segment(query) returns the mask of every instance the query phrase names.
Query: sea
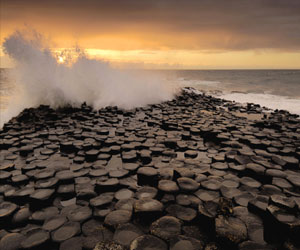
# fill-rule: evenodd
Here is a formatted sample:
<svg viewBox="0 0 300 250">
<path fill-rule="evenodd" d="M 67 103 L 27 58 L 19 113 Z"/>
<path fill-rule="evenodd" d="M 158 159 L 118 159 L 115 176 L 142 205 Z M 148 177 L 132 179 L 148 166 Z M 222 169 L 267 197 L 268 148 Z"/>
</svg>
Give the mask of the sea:
<svg viewBox="0 0 300 250">
<path fill-rule="evenodd" d="M 178 87 L 192 87 L 207 94 L 225 99 L 234 101 L 245 104 L 248 103 L 254 103 L 272 109 L 286 110 L 291 113 L 300 115 L 300 70 L 156 70 L 150 72 L 159 76 L 164 79 L 164 84 L 168 82 Z M 18 86 L 9 80 L 7 74 L 11 69 L 0 69 L 0 112 L 5 112 L 8 108 Z"/>
<path fill-rule="evenodd" d="M 300 70 L 179 70 L 175 71 L 169 71 L 170 79 L 173 78 L 179 86 L 189 86 L 218 97 L 242 103 L 254 103 L 275 110 L 286 110 L 291 113 L 300 115 Z"/>
</svg>

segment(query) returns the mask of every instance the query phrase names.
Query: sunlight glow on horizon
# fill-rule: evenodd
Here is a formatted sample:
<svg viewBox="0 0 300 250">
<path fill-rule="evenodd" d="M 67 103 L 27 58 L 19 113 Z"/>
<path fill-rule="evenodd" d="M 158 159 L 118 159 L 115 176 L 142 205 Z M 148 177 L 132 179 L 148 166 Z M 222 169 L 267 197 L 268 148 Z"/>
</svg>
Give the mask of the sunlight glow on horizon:
<svg viewBox="0 0 300 250">
<path fill-rule="evenodd" d="M 122 67 L 148 69 L 233 69 L 300 69 L 300 52 L 280 52 L 272 50 L 267 50 L 255 51 L 251 50 L 239 51 L 227 51 L 213 52 L 197 50 L 115 50 L 90 48 L 81 50 L 90 58 L 106 61 L 114 65 Z M 66 62 L 66 55 L 63 54 L 63 51 L 67 51 L 73 55 L 76 55 L 75 48 L 52 48 L 52 51 L 56 56 L 58 63 L 62 64 Z M 0 68 L 13 67 L 14 63 L 8 56 L 4 54 L 1 46 L 0 49 Z"/>
</svg>

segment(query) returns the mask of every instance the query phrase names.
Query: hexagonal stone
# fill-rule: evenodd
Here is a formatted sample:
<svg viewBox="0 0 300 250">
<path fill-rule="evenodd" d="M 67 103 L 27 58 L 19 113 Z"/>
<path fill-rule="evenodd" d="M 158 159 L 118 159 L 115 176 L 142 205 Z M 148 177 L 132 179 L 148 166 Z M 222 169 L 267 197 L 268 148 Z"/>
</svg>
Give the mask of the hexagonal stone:
<svg viewBox="0 0 300 250">
<path fill-rule="evenodd" d="M 158 189 L 164 192 L 169 193 L 174 193 L 179 191 L 179 187 L 177 186 L 176 182 L 169 180 L 160 180 L 158 184 Z"/>
<path fill-rule="evenodd" d="M 228 169 L 228 164 L 224 162 L 216 162 L 212 164 L 211 163 L 211 167 L 212 167 L 218 170 L 224 170 Z"/>
<path fill-rule="evenodd" d="M 181 177 L 177 179 L 177 182 L 181 190 L 188 192 L 196 191 L 199 188 L 200 184 L 194 180 L 190 178 L 186 177 Z"/>
<path fill-rule="evenodd" d="M 68 222 L 55 231 L 51 233 L 51 237 L 54 242 L 62 242 L 71 238 L 75 236 L 81 232 L 80 225 L 80 223 L 76 222 Z"/>
<path fill-rule="evenodd" d="M 199 250 L 203 249 L 204 245 L 202 242 L 194 238 L 193 238 L 180 235 L 171 239 L 170 244 L 170 250 Z"/>
<path fill-rule="evenodd" d="M 47 201 L 52 196 L 55 191 L 54 189 L 36 189 L 35 192 L 30 195 L 30 198 L 34 200 L 35 201 Z"/>
<path fill-rule="evenodd" d="M 92 210 L 87 206 L 80 206 L 75 209 L 69 212 L 69 214 L 67 216 L 70 222 L 71 221 L 78 222 L 82 222 L 88 220 L 92 215 Z"/>
<path fill-rule="evenodd" d="M 133 211 L 133 207 L 136 200 L 137 199 L 131 198 L 127 199 L 122 199 L 118 201 L 115 205 L 115 209 L 120 210 L 127 210 L 131 212 Z"/>
<path fill-rule="evenodd" d="M 238 188 L 239 184 L 239 182 L 235 180 L 227 179 L 223 181 L 222 181 L 221 185 L 224 187 L 231 188 L 229 189 L 234 188 Z"/>
<path fill-rule="evenodd" d="M 74 181 L 74 173 L 71 171 L 67 170 L 63 170 L 56 173 L 56 178 L 58 178 L 61 183 L 73 183 Z"/>
<path fill-rule="evenodd" d="M 294 200 L 292 198 L 281 195 L 279 195 L 275 194 L 271 196 L 271 202 L 276 205 L 283 208 L 289 210 L 287 209 L 293 210 L 291 209 L 295 208 L 296 204 Z"/>
<path fill-rule="evenodd" d="M 92 149 L 86 152 L 85 153 L 85 158 L 87 162 L 91 162 L 96 161 L 99 154 L 99 151 L 95 149 Z"/>
<path fill-rule="evenodd" d="M 269 198 L 268 196 L 258 195 L 256 197 L 248 202 L 248 210 L 259 215 L 264 215 L 269 202 Z"/>
<path fill-rule="evenodd" d="M 103 193 L 96 197 L 91 199 L 90 201 L 90 205 L 94 207 L 97 207 L 105 205 L 110 204 L 114 198 L 114 193 L 110 192 L 106 192 L 108 193 Z"/>
<path fill-rule="evenodd" d="M 219 198 L 219 192 L 206 190 L 202 189 L 200 189 L 194 193 L 197 197 L 203 201 L 211 201 L 216 199 Z"/>
<path fill-rule="evenodd" d="M 126 170 L 130 171 L 134 171 L 138 169 L 139 168 L 139 164 L 135 163 L 125 163 L 124 165 L 123 163 L 123 168 Z"/>
<path fill-rule="evenodd" d="M 242 194 L 242 191 L 236 188 L 228 187 L 224 186 L 223 185 L 220 189 L 222 196 L 226 198 L 231 199 Z"/>
<path fill-rule="evenodd" d="M 94 249 L 95 250 L 102 250 L 106 249 L 108 250 L 112 249 L 113 250 L 125 250 L 126 248 L 119 244 L 115 242 L 111 241 L 102 241 L 98 243 L 97 243 Z"/>
<path fill-rule="evenodd" d="M 191 221 L 196 218 L 197 214 L 197 212 L 195 209 L 178 205 L 177 204 L 173 204 L 169 206 L 168 206 L 166 210 L 169 214 L 181 220 L 186 221 Z"/>
<path fill-rule="evenodd" d="M 58 184 L 58 180 L 59 182 L 58 178 L 53 177 L 53 178 L 42 179 L 37 181 L 35 184 L 35 188 L 38 189 L 47 188 L 45 189 L 52 188 L 53 188 L 57 186 Z"/>
<path fill-rule="evenodd" d="M 18 207 L 16 204 L 9 202 L 8 202 L 5 201 L 0 203 L 0 219 L 3 220 L 11 215 Z"/>
<path fill-rule="evenodd" d="M 71 238 L 61 243 L 60 246 L 59 250 L 70 250 L 68 249 L 77 250 L 82 250 L 84 239 L 83 237 L 74 237 L 72 238 Z"/>
<path fill-rule="evenodd" d="M 143 232 L 133 224 L 127 223 L 128 224 L 119 225 L 116 230 L 113 237 L 113 240 L 121 245 L 128 247 L 130 246 L 130 243 L 138 237 L 144 234 L 143 233 Z"/>
<path fill-rule="evenodd" d="M 46 220 L 45 221 L 42 228 L 50 232 L 57 229 L 61 226 L 67 221 L 66 216 L 62 215 L 58 215 L 53 217 L 52 217 Z"/>
<path fill-rule="evenodd" d="M 254 196 L 252 194 L 245 192 L 239 195 L 234 197 L 234 200 L 238 205 L 243 206 L 248 206 L 248 202 L 254 198 Z"/>
<path fill-rule="evenodd" d="M 196 158 L 198 156 L 198 152 L 194 150 L 188 150 L 184 152 L 184 156 L 188 158 Z"/>
<path fill-rule="evenodd" d="M 287 178 L 288 182 L 289 180 L 295 188 L 300 188 L 300 176 L 295 174 L 296 175 L 289 175 Z"/>
<path fill-rule="evenodd" d="M 120 184 L 118 179 L 116 178 L 109 178 L 108 180 L 104 181 L 97 180 L 96 183 L 96 192 L 99 193 L 108 192 L 112 192 L 118 190 Z"/>
<path fill-rule="evenodd" d="M 111 231 L 106 228 L 103 224 L 103 223 L 97 220 L 91 219 L 83 224 L 82 227 L 82 231 L 83 235 L 88 236 L 96 236 L 98 239 L 98 241 L 111 239 L 113 235 Z"/>
<path fill-rule="evenodd" d="M 121 178 L 126 176 L 129 172 L 129 171 L 124 169 L 121 169 L 117 170 L 113 170 L 109 171 L 109 176 L 112 178 Z"/>
<path fill-rule="evenodd" d="M 166 243 L 162 240 L 154 236 L 150 235 L 144 235 L 135 239 L 130 245 L 130 250 L 154 250 L 152 249 L 159 250 L 168 250 L 168 247 Z"/>
<path fill-rule="evenodd" d="M 251 188 L 259 188 L 261 185 L 261 183 L 250 177 L 243 177 L 240 179 L 240 183 Z"/>
<path fill-rule="evenodd" d="M 1 170 L 6 171 L 10 171 L 14 170 L 15 164 L 13 163 L 2 163 L 0 166 L 0 170 L 3 171 Z"/>
<path fill-rule="evenodd" d="M 134 195 L 134 194 L 131 190 L 127 189 L 122 189 L 120 190 L 115 193 L 115 197 L 117 200 L 128 199 L 132 198 Z"/>
<path fill-rule="evenodd" d="M 157 212 L 162 212 L 163 210 L 163 204 L 157 200 L 156 200 L 149 198 L 143 198 L 138 200 L 137 200 L 134 205 L 134 210 L 136 213 L 145 212 L 150 212 L 148 213 Z"/>
<path fill-rule="evenodd" d="M 41 223 L 50 218 L 59 214 L 59 212 L 58 208 L 53 206 L 54 207 L 48 207 L 43 209 L 39 211 L 37 211 L 32 214 L 32 218 L 33 220 L 38 222 Z"/>
<path fill-rule="evenodd" d="M 174 237 L 181 234 L 181 222 L 176 218 L 172 216 L 164 216 L 155 221 L 151 224 L 150 229 L 151 234 L 152 234 L 160 238 L 165 240 L 169 240 Z"/>
<path fill-rule="evenodd" d="M 32 213 L 31 212 L 28 207 L 22 207 L 21 209 L 16 212 L 13 216 L 12 221 L 12 223 L 16 224 L 20 224 L 22 225 L 26 223 L 27 223 L 28 220 Z"/>
<path fill-rule="evenodd" d="M 238 246 L 240 250 L 250 250 L 254 249 L 259 250 L 270 250 L 273 248 L 270 246 L 268 246 L 264 244 L 255 242 L 253 241 L 245 241 L 241 243 Z"/>
<path fill-rule="evenodd" d="M 117 210 L 110 212 L 105 218 L 104 223 L 109 226 L 114 227 L 119 226 L 117 225 L 127 223 L 130 221 L 132 213 L 130 211 L 126 210 Z"/>
<path fill-rule="evenodd" d="M 223 216 L 218 216 L 215 221 L 215 225 L 217 237 L 221 238 L 234 244 L 237 244 L 247 239 L 247 230 L 246 226 L 240 219 L 232 217 L 227 218 Z"/>
<path fill-rule="evenodd" d="M 0 243 L 0 249 L 3 250 L 15 250 L 20 249 L 21 242 L 25 239 L 25 236 L 23 234 L 17 233 L 9 233 L 7 234 L 1 238 Z"/>
<path fill-rule="evenodd" d="M 89 171 L 89 175 L 92 177 L 97 177 L 104 176 L 108 174 L 108 171 L 105 169 L 94 169 Z"/>
<path fill-rule="evenodd" d="M 158 190 L 156 188 L 152 187 L 144 186 L 146 187 L 142 187 L 138 189 L 136 193 L 136 197 L 139 199 L 146 198 L 148 198 L 152 199 L 156 197 Z"/>
<path fill-rule="evenodd" d="M 286 179 L 282 178 L 273 177 L 272 182 L 272 184 L 280 188 L 287 189 L 291 190 L 293 188 L 292 184 L 288 181 Z"/>
<path fill-rule="evenodd" d="M 220 189 L 222 183 L 218 180 L 214 178 L 211 178 L 207 180 L 201 182 L 201 186 L 209 190 L 211 190 L 215 191 Z"/>
<path fill-rule="evenodd" d="M 140 186 L 146 185 L 153 186 L 157 186 L 158 182 L 158 172 L 155 168 L 149 167 L 142 167 L 138 169 L 137 173 L 138 181 L 138 185 L 142 185 Z"/>
<path fill-rule="evenodd" d="M 49 232 L 46 231 L 41 229 L 36 229 L 31 231 L 27 234 L 26 235 L 26 239 L 21 242 L 21 247 L 24 249 L 29 249 L 41 247 L 49 241 L 50 237 Z"/>
<path fill-rule="evenodd" d="M 46 179 L 54 176 L 55 172 L 55 170 L 49 169 L 44 169 L 46 170 L 41 170 L 37 173 L 36 173 L 34 177 L 39 180 L 42 179 Z"/>
</svg>

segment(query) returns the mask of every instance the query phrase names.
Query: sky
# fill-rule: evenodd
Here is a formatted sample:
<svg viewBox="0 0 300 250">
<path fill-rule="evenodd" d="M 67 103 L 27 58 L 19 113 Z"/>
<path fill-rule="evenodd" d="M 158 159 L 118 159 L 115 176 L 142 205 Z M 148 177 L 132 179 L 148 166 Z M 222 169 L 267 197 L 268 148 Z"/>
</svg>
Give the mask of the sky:
<svg viewBox="0 0 300 250">
<path fill-rule="evenodd" d="M 77 46 L 85 50 L 90 57 L 103 59 L 117 64 L 135 67 L 177 69 L 300 69 L 300 0 L 112 0 L 42 0 L 1 0 L 0 12 L 1 30 L 0 44 L 17 29 L 29 27 L 38 31 L 46 37 L 52 50 L 59 51 Z M 12 61 L 6 56 L 0 48 L 1 67 L 8 67 L 13 65 Z"/>
</svg>

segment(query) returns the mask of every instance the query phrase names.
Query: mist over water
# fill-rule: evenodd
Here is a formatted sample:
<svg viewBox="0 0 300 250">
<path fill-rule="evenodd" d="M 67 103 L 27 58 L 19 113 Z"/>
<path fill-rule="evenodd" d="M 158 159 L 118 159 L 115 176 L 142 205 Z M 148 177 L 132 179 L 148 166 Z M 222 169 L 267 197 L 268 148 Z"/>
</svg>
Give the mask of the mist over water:
<svg viewBox="0 0 300 250">
<path fill-rule="evenodd" d="M 58 63 L 57 56 L 52 53 L 49 47 L 45 45 L 45 38 L 41 35 L 34 31 L 28 32 L 15 31 L 12 35 L 5 39 L 3 44 L 4 50 L 13 60 L 16 66 L 6 76 L 15 86 L 7 108 L 1 112 L 0 127 L 11 118 L 15 116 L 25 108 L 35 107 L 41 104 L 49 105 L 54 108 L 67 105 L 78 106 L 84 102 L 96 109 L 107 106 L 116 106 L 126 109 L 157 103 L 172 99 L 176 91 L 174 87 L 170 86 L 161 76 L 148 72 L 136 72 L 128 70 L 123 70 L 112 67 L 109 63 L 100 60 L 90 59 L 81 50 L 77 49 L 71 53 L 67 51 L 62 52 L 61 56 L 65 59 L 63 63 Z"/>
</svg>

